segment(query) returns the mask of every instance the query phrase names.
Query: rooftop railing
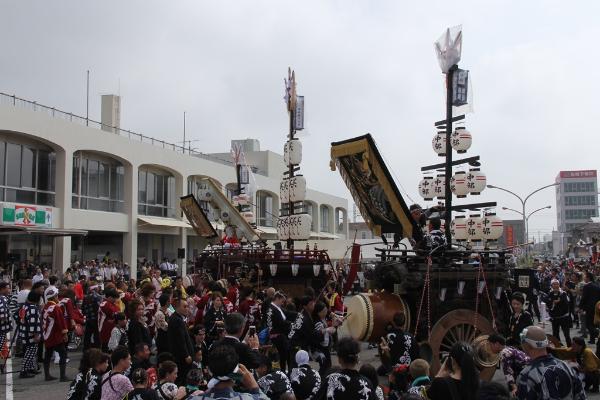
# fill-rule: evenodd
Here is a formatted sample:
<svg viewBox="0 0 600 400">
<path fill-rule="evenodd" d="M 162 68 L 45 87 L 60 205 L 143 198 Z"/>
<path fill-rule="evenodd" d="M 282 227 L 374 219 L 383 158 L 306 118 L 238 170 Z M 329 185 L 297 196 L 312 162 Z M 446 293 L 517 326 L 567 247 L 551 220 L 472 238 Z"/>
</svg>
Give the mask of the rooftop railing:
<svg viewBox="0 0 600 400">
<path fill-rule="evenodd" d="M 220 158 L 175 144 L 143 135 L 132 131 L 104 124 L 94 120 L 67 112 L 32 101 L 20 98 L 15 95 L 9 95 L 0 91 L 0 104 L 4 105 L 8 105 L 36 112 L 43 113 L 51 117 L 61 119 L 84 126 L 100 130 L 107 133 L 117 134 L 130 140 L 149 144 L 183 154 L 187 154 L 222 164 L 232 166 L 232 161 Z"/>
</svg>

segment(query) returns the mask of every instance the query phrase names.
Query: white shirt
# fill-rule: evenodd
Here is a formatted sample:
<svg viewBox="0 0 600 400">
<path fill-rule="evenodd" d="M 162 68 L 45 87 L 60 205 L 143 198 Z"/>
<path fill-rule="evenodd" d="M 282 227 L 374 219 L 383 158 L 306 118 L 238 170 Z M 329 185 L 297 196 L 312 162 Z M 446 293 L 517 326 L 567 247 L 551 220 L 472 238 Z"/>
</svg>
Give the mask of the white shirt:
<svg viewBox="0 0 600 400">
<path fill-rule="evenodd" d="M 30 294 L 30 289 L 23 289 L 19 291 L 17 295 L 17 303 L 19 304 L 23 304 L 26 302 L 29 292 Z"/>
<path fill-rule="evenodd" d="M 274 303 L 272 301 L 271 305 L 272 305 L 280 312 L 283 319 L 284 320 L 286 320 L 286 317 L 284 313 L 279 306 L 278 306 Z"/>
</svg>

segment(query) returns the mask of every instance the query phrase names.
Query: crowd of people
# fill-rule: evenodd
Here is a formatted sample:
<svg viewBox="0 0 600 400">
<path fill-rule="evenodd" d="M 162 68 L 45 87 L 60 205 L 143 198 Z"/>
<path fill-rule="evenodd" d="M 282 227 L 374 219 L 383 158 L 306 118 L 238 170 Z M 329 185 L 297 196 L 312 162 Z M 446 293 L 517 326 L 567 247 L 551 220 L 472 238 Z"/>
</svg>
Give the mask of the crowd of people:
<svg viewBox="0 0 600 400">
<path fill-rule="evenodd" d="M 293 298 L 270 286 L 257 291 L 254 286 L 242 285 L 235 276 L 216 281 L 208 279 L 196 284 L 176 276 L 177 266 L 165 259 L 162 264 L 144 266 L 139 280 L 131 279 L 128 269 L 111 261 L 108 253 L 104 260 L 74 264 L 59 278 L 45 269 L 22 265 L 14 272 L 16 290 L 7 282 L 0 283 L 0 346 L 2 357 L 7 357 L 8 334 L 14 331 L 14 356 L 22 357 L 19 378 L 25 380 L 42 373 L 45 380 L 70 382 L 67 399 L 196 399 L 223 398 L 288 400 L 293 399 L 362 399 L 367 400 L 436 399 L 584 399 L 586 390 L 598 392 L 600 381 L 600 359 L 585 342 L 596 343 L 600 286 L 595 281 L 596 271 L 584 264 L 553 265 L 549 262 L 538 262 L 532 289 L 524 293 L 514 292 L 510 295 L 511 313 L 506 329 L 488 336 L 489 349 L 498 355 L 506 383 L 480 381 L 473 348 L 469 344 L 460 342 L 453 345 L 434 377 L 428 362 L 420 357 L 420 350 L 415 338 L 403 329 L 406 316 L 397 312 L 377 347 L 381 363 L 376 366 L 360 362 L 361 345 L 349 337 L 338 338 L 337 331 L 343 321 L 345 311 L 338 283 L 331 282 L 318 294 L 310 287 Z M 76 351 L 79 342 L 83 352 L 77 376 L 68 377 L 66 371 L 70 352 Z M 549 319 L 555 337 L 562 333 L 566 347 L 550 342 L 541 326 Z M 569 332 L 572 323 L 579 325 L 581 336 L 571 338 Z M 58 364 L 58 377 L 53 376 L 53 364 Z M 332 363 L 332 353 L 337 353 L 337 363 Z"/>
</svg>

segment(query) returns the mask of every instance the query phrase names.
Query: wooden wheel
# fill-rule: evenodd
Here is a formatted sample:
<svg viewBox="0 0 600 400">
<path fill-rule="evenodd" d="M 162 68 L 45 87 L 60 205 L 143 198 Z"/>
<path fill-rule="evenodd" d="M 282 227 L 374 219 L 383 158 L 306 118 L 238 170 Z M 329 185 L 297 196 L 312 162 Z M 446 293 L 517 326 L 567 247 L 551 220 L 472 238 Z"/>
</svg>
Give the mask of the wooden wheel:
<svg viewBox="0 0 600 400">
<path fill-rule="evenodd" d="M 498 357 L 491 354 L 488 350 L 487 335 L 492 334 L 494 330 L 491 323 L 485 317 L 480 314 L 477 315 L 477 327 L 475 327 L 475 312 L 467 309 L 457 309 L 449 312 L 442 316 L 435 324 L 432 329 L 431 337 L 429 342 L 433 355 L 431 366 L 431 373 L 434 375 L 438 372 L 442 357 L 447 355 L 454 344 L 461 341 L 470 344 L 474 347 L 475 356 L 475 360 L 480 369 L 482 379 L 489 380 L 493 375 L 495 371 Z"/>
</svg>

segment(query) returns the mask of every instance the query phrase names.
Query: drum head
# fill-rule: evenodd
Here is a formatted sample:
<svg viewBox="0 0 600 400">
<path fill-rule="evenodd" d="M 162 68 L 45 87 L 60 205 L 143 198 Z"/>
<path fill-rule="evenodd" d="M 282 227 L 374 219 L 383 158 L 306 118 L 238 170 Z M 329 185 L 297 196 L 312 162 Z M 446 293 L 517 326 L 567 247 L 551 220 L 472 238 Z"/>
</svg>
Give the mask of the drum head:
<svg viewBox="0 0 600 400">
<path fill-rule="evenodd" d="M 348 314 L 345 323 L 349 333 L 354 339 L 362 341 L 366 339 L 368 331 L 372 329 L 372 307 L 369 299 L 363 294 L 359 294 L 349 298 L 346 303 Z M 371 328 L 369 329 L 369 323 Z"/>
</svg>

